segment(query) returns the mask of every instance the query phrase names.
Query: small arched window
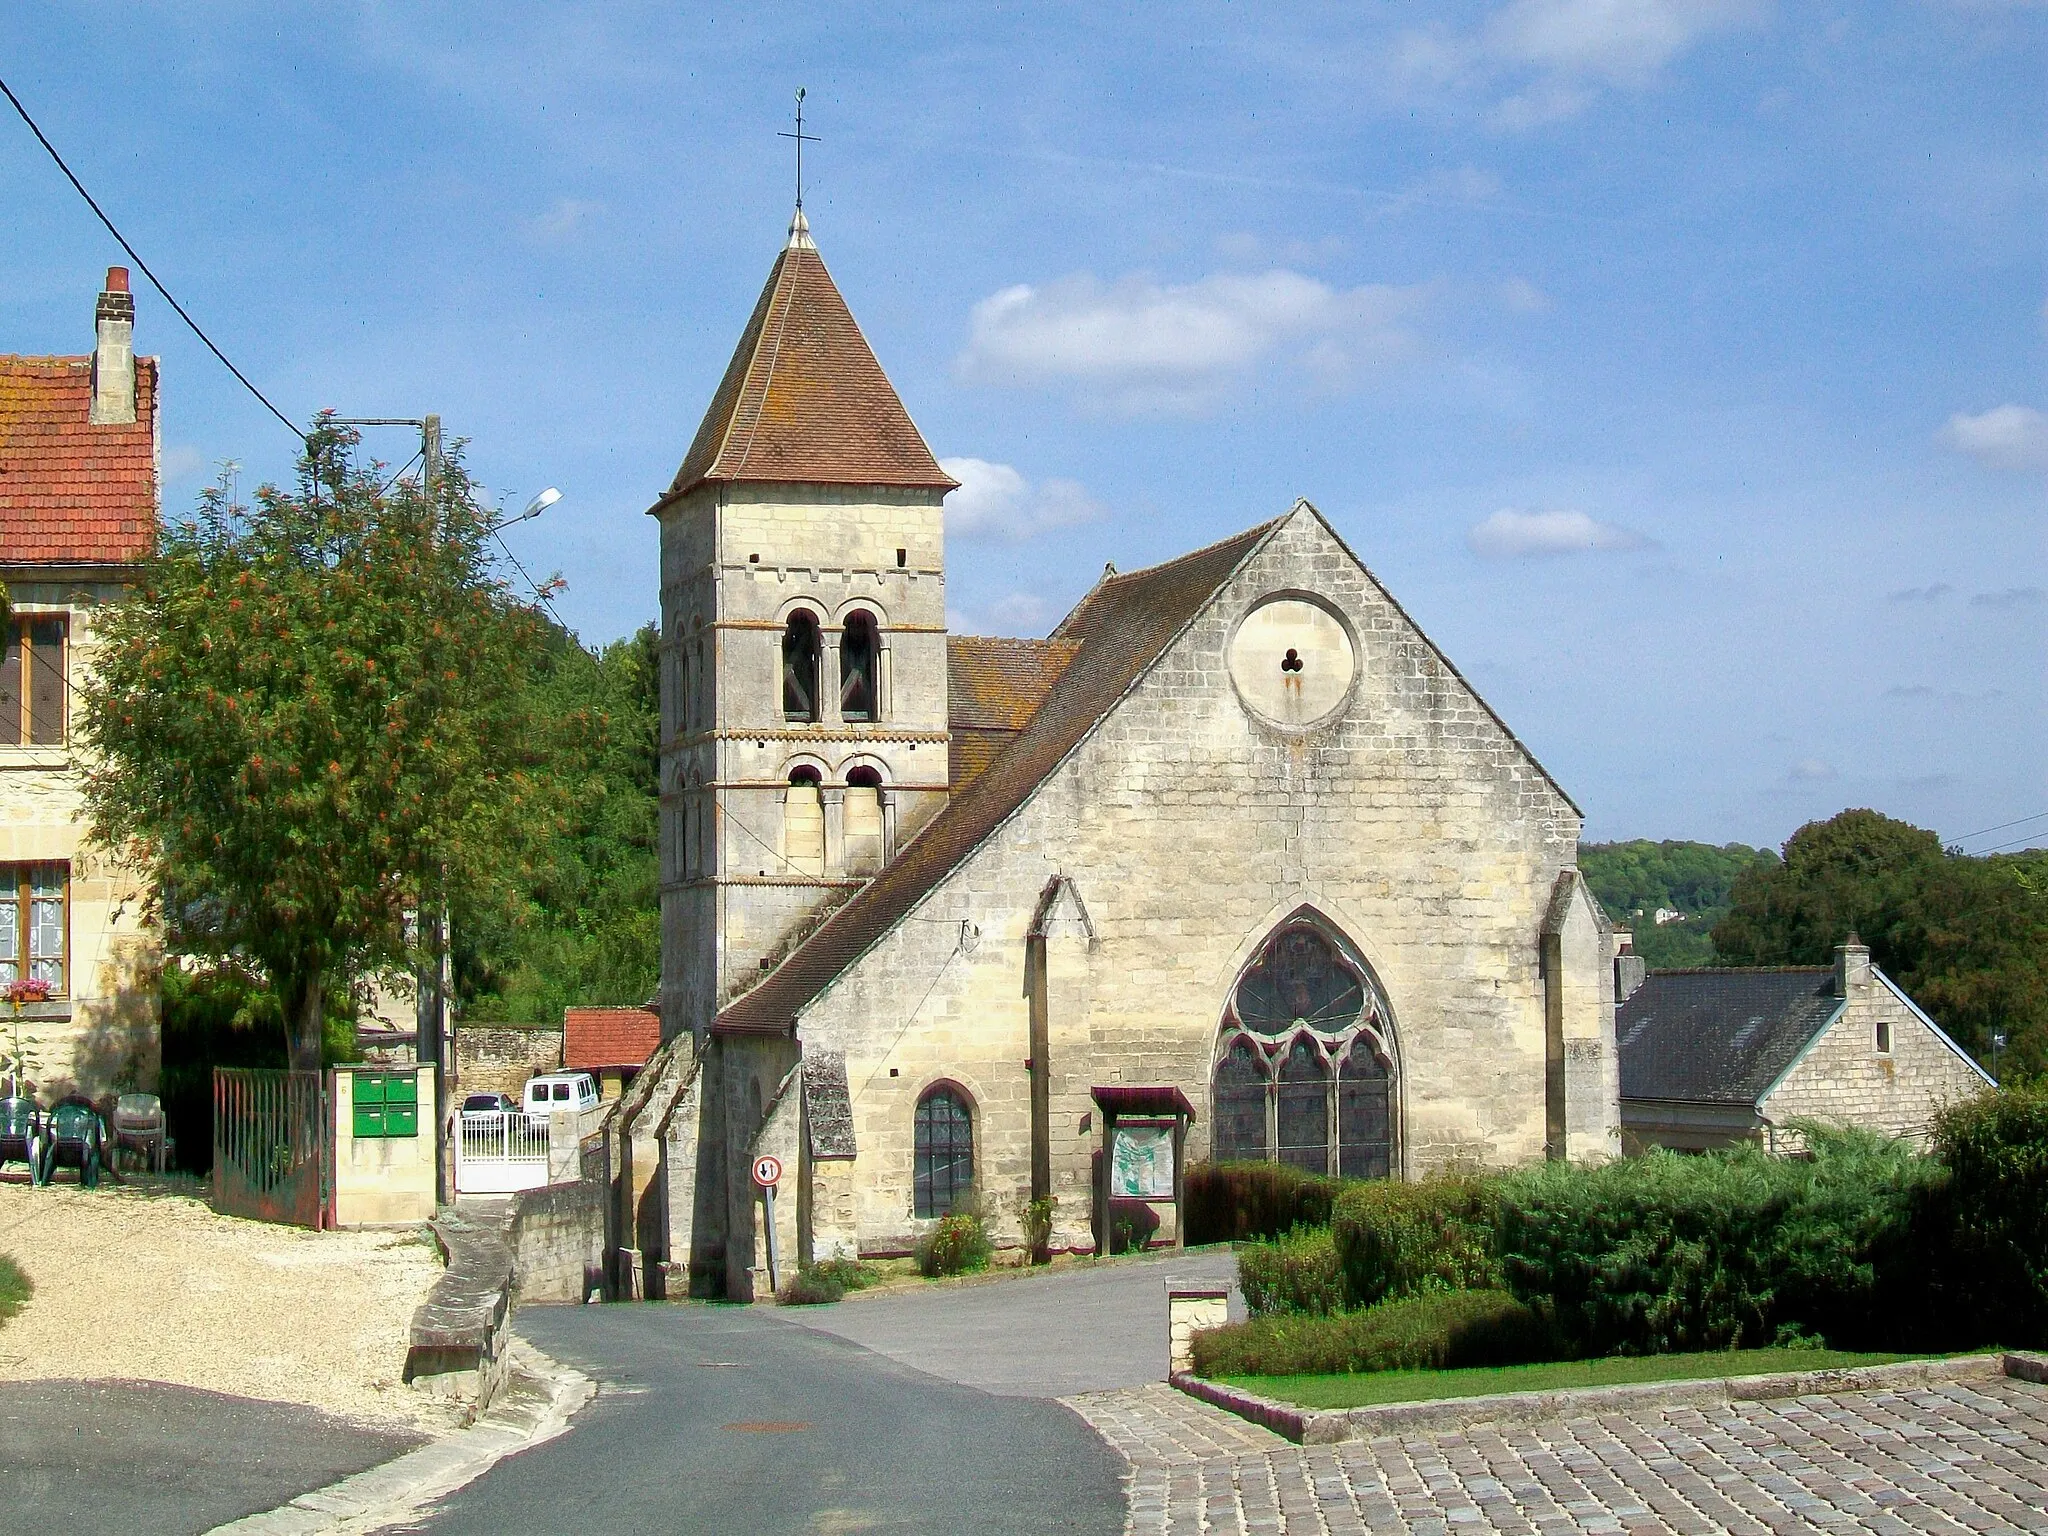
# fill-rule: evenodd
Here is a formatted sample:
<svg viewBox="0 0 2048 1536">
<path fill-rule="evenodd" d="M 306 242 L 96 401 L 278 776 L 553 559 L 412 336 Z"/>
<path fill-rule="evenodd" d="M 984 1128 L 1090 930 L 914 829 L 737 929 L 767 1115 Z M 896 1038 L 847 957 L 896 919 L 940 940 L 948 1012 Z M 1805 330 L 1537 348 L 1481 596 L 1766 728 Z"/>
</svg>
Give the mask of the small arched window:
<svg viewBox="0 0 2048 1536">
<path fill-rule="evenodd" d="M 799 609 L 789 616 L 782 639 L 782 681 L 784 718 L 794 722 L 816 722 L 819 718 L 820 637 L 816 618 L 808 611 Z"/>
<path fill-rule="evenodd" d="M 825 837 L 819 772 L 808 765 L 794 768 L 790 774 L 784 809 L 784 857 L 793 872 L 820 876 L 824 870 Z"/>
<path fill-rule="evenodd" d="M 879 718 L 877 675 L 879 644 L 876 622 L 867 611 L 856 611 L 846 617 L 840 643 L 841 696 L 841 716 L 846 721 L 865 722 Z"/>
<path fill-rule="evenodd" d="M 879 871 L 886 858 L 884 817 L 880 774 L 871 767 L 860 766 L 848 770 L 843 816 L 845 862 L 849 873 L 864 874 Z"/>
<path fill-rule="evenodd" d="M 697 818 L 698 788 L 694 776 L 684 794 L 682 806 L 682 862 L 681 877 L 686 880 L 693 879 L 699 874 L 701 857 L 699 844 L 700 830 Z"/>
<path fill-rule="evenodd" d="M 971 1186 L 974 1175 L 972 1122 L 967 1102 L 959 1090 L 943 1085 L 928 1090 L 918 1101 L 915 1118 L 914 1186 L 915 1192 L 914 1214 L 919 1218 L 934 1218 L 949 1214 Z"/>
</svg>

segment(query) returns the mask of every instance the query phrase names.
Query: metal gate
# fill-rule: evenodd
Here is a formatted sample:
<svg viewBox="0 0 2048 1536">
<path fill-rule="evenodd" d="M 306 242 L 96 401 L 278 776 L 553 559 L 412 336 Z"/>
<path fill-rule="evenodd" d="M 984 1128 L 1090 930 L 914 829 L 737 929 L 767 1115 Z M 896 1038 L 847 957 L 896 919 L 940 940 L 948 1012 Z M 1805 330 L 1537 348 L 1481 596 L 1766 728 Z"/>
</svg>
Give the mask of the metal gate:
<svg viewBox="0 0 2048 1536">
<path fill-rule="evenodd" d="M 213 1135 L 215 1205 L 223 1213 L 319 1229 L 327 1206 L 329 1120 L 324 1073 L 217 1067 L 214 1072 Z"/>
</svg>

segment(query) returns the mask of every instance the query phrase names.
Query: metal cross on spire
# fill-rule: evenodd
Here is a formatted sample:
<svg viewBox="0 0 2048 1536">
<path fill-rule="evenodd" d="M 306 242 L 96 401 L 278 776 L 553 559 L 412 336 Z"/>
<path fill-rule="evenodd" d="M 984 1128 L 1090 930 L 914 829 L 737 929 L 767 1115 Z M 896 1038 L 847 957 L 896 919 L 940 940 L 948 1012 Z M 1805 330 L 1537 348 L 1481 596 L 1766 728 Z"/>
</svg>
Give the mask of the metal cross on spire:
<svg viewBox="0 0 2048 1536">
<path fill-rule="evenodd" d="M 803 105 L 806 95 L 806 89 L 800 86 L 795 93 L 795 132 L 782 131 L 778 136 L 794 139 L 796 148 L 796 193 L 795 206 L 799 213 L 803 207 L 803 144 L 807 142 L 822 142 L 817 137 L 808 135 L 804 132 L 803 117 Z"/>
</svg>

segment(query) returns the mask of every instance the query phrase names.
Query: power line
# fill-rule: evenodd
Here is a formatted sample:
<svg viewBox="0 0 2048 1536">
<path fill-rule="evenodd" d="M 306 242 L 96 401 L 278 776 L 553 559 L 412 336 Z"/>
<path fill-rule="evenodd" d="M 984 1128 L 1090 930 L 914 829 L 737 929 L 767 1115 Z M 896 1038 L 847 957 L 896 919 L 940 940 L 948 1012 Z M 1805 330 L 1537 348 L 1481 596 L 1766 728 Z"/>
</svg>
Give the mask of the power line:
<svg viewBox="0 0 2048 1536">
<path fill-rule="evenodd" d="M 1971 857 L 1983 857 L 1993 853 L 2031 843 L 2036 838 L 2048 834 L 2040 832 L 2026 834 L 2020 837 L 1978 852 Z"/>
<path fill-rule="evenodd" d="M 58 167 L 132 261 L 181 319 L 222 364 L 267 410 L 287 427 L 301 444 L 305 443 L 307 434 L 268 399 L 213 341 L 168 290 L 88 191 L 4 80 L 0 78 L 0 89 Z"/>
<path fill-rule="evenodd" d="M 1955 840 L 1959 843 L 1975 837 L 2041 820 L 2048 819 L 2048 811 L 2019 818 L 1974 832 L 1962 835 Z"/>
</svg>

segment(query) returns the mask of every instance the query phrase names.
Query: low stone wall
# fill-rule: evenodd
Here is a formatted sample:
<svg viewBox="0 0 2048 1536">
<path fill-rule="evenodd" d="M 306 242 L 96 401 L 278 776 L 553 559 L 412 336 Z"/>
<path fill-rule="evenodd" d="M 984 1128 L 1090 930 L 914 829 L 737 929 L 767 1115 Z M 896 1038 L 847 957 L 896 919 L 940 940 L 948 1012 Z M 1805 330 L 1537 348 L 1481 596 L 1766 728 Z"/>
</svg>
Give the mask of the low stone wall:
<svg viewBox="0 0 2048 1536">
<path fill-rule="evenodd" d="M 512 1198 L 506 1237 L 511 1254 L 512 1298 L 513 1302 L 581 1302 L 605 1291 L 605 1189 L 602 1183 L 588 1178 L 525 1191 Z"/>
<path fill-rule="evenodd" d="M 513 1259 L 506 1240 L 507 1202 L 477 1202 L 462 1211 L 445 1212 L 430 1223 L 447 1267 L 413 1317 L 403 1379 L 420 1390 L 466 1402 L 479 1412 L 488 1407 L 504 1382 L 507 1369 L 504 1334 L 512 1297 Z"/>
</svg>

